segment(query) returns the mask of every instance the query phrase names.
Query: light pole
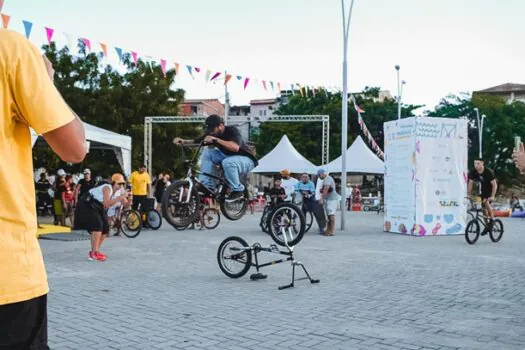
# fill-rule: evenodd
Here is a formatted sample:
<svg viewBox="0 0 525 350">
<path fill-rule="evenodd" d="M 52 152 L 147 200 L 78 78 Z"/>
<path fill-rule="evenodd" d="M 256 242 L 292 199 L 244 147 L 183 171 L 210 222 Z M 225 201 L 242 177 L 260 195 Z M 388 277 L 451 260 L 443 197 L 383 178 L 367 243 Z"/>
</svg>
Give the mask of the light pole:
<svg viewBox="0 0 525 350">
<path fill-rule="evenodd" d="M 345 11 L 344 0 L 341 0 L 342 12 L 343 38 L 343 71 L 342 106 L 342 140 L 341 145 L 342 159 L 341 182 L 341 202 L 340 206 L 341 210 L 341 230 L 345 230 L 345 213 L 346 191 L 346 183 L 347 179 L 346 164 L 347 133 L 348 109 L 347 68 L 347 62 L 348 40 L 350 23 L 354 2 L 354 0 L 351 0 L 348 16 L 346 16 Z"/>
<path fill-rule="evenodd" d="M 483 128 L 484 120 L 486 117 L 486 115 L 482 114 L 480 119 L 479 109 L 477 107 L 473 109 L 476 113 L 477 123 L 478 131 L 479 151 L 479 158 L 482 159 L 482 142 Z"/>
<path fill-rule="evenodd" d="M 398 96 L 397 100 L 398 104 L 398 121 L 401 117 L 401 107 L 402 91 L 402 87 L 405 83 L 405 81 L 401 82 L 400 79 L 400 66 L 396 64 L 395 68 L 397 72 L 397 78 Z"/>
</svg>

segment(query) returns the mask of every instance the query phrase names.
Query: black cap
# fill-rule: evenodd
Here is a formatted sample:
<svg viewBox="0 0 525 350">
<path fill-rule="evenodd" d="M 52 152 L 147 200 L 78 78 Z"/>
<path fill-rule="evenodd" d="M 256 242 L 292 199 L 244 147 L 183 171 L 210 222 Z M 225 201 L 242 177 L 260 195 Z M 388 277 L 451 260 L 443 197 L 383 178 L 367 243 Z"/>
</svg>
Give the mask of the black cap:
<svg viewBox="0 0 525 350">
<path fill-rule="evenodd" d="M 224 123 L 224 122 L 223 118 L 219 116 L 214 114 L 207 117 L 207 118 L 205 121 L 205 129 L 207 133 L 211 132 L 217 126 Z"/>
</svg>

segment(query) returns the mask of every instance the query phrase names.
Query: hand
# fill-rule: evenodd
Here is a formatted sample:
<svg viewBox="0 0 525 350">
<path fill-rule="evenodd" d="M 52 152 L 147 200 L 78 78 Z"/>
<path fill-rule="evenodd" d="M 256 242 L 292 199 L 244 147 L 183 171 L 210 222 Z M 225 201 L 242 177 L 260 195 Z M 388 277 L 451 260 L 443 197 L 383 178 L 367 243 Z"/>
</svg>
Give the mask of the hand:
<svg viewBox="0 0 525 350">
<path fill-rule="evenodd" d="M 324 203 L 324 199 L 322 198 L 321 197 L 318 201 L 318 203 L 322 205 Z"/>
<path fill-rule="evenodd" d="M 520 149 L 518 150 L 515 149 L 513 153 L 513 159 L 516 166 L 521 172 L 525 172 L 525 150 L 523 142 L 521 143 L 520 144 Z"/>
<path fill-rule="evenodd" d="M 127 202 L 127 197 L 128 195 L 126 194 L 124 194 L 118 197 L 120 203 L 122 204 L 126 204 Z"/>
<path fill-rule="evenodd" d="M 217 138 L 213 136 L 209 135 L 204 138 L 204 144 L 214 144 L 216 142 Z"/>
<path fill-rule="evenodd" d="M 184 141 L 183 139 L 179 137 L 175 137 L 173 140 L 173 143 L 176 145 L 181 145 L 185 142 Z"/>
<path fill-rule="evenodd" d="M 45 54 L 42 56 L 46 67 L 47 72 L 49 76 L 52 81 L 54 80 L 54 75 L 55 71 L 53 67 L 51 62 L 49 60 Z"/>
</svg>

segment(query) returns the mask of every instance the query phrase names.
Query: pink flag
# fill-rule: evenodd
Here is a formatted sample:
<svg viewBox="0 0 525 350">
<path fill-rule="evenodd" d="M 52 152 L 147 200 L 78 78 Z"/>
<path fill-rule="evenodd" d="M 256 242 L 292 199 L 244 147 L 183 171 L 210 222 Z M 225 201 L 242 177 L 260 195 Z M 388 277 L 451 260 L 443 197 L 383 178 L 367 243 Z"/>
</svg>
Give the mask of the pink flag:
<svg viewBox="0 0 525 350">
<path fill-rule="evenodd" d="M 91 52 L 91 44 L 89 39 L 84 38 L 80 39 L 83 41 L 84 45 L 88 48 L 89 52 Z"/>
<path fill-rule="evenodd" d="M 262 80 L 263 88 L 264 86 L 265 91 L 267 91 L 267 87 L 266 82 L 265 80 Z"/>
<path fill-rule="evenodd" d="M 46 27 L 45 27 L 47 39 L 49 44 L 50 43 L 51 43 L 54 32 L 54 29 Z"/>
<path fill-rule="evenodd" d="M 251 78 L 245 78 L 244 83 L 244 89 L 245 91 L 249 83 L 250 79 Z"/>
<path fill-rule="evenodd" d="M 222 72 L 218 72 L 216 73 L 211 77 L 210 81 L 212 81 L 219 77 L 221 73 Z"/>
<path fill-rule="evenodd" d="M 201 73 L 200 72 L 201 69 L 197 67 L 194 67 L 194 68 L 197 73 Z"/>
<path fill-rule="evenodd" d="M 161 59 L 160 62 L 161 68 L 164 76 L 166 76 L 166 67 L 167 61 L 165 59 Z"/>
<path fill-rule="evenodd" d="M 316 88 L 314 87 L 312 87 L 312 91 L 314 98 L 316 95 Z"/>
<path fill-rule="evenodd" d="M 134 63 L 137 64 L 138 60 L 138 56 L 137 52 L 133 52 L 133 51 L 131 52 Z"/>
</svg>

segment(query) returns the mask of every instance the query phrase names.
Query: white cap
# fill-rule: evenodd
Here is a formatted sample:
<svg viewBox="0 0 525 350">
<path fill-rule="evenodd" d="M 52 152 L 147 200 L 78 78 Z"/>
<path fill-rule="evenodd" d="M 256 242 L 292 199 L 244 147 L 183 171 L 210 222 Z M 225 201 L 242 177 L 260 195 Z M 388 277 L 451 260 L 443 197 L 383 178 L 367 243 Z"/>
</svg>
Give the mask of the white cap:
<svg viewBox="0 0 525 350">
<path fill-rule="evenodd" d="M 89 168 L 85 168 L 87 169 L 84 169 L 83 174 L 91 174 L 91 172 Z"/>
<path fill-rule="evenodd" d="M 60 169 L 57 171 L 57 175 L 60 176 L 66 176 L 66 172 L 62 169 Z"/>
</svg>

